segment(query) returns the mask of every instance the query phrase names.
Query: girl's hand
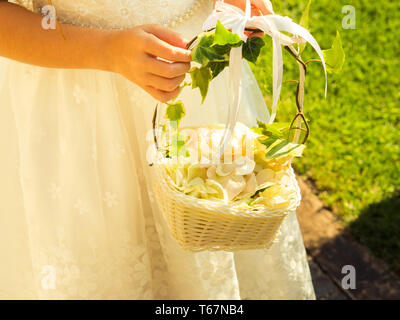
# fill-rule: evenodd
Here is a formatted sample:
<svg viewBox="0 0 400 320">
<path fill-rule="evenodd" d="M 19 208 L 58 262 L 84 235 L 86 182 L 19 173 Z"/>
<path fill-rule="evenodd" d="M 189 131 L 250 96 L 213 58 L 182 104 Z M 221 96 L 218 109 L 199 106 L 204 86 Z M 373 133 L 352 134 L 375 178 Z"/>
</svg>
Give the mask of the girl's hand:
<svg viewBox="0 0 400 320">
<path fill-rule="evenodd" d="M 143 25 L 131 29 L 119 31 L 112 34 L 111 39 L 108 43 L 110 66 L 110 70 L 121 74 L 131 81 L 139 86 L 146 91 L 156 99 L 162 102 L 166 102 L 177 96 L 179 92 L 179 87 L 190 67 L 191 56 L 191 52 L 185 49 L 187 41 L 182 38 L 179 34 L 171 30 L 160 25 Z"/>
</svg>

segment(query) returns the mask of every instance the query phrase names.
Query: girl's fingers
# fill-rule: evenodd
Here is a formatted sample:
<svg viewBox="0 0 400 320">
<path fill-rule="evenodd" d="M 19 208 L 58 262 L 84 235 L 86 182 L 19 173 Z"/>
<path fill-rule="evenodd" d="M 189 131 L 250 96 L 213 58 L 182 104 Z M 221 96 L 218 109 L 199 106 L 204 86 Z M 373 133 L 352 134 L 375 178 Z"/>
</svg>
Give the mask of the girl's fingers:
<svg viewBox="0 0 400 320">
<path fill-rule="evenodd" d="M 153 74 L 157 74 L 163 77 L 168 78 L 174 78 L 186 74 L 190 69 L 190 63 L 186 62 L 172 62 L 174 63 L 163 61 L 149 55 L 145 59 L 145 63 L 147 71 L 148 72 Z"/>
<path fill-rule="evenodd" d="M 169 92 L 163 91 L 155 88 L 151 86 L 145 86 L 144 89 L 151 95 L 156 99 L 164 103 L 165 103 L 176 97 L 179 93 L 180 89 L 179 87 L 174 90 L 175 91 Z"/>
<path fill-rule="evenodd" d="M 182 37 L 182 35 L 170 29 L 158 24 L 150 24 L 143 27 L 145 31 L 154 35 L 160 39 L 174 46 L 176 46 L 182 48 L 186 48 L 186 46 L 188 42 L 185 38 Z"/>
<path fill-rule="evenodd" d="M 152 55 L 169 61 L 176 62 L 191 62 L 191 51 L 174 46 L 160 39 L 156 36 L 154 34 L 148 33 L 144 40 L 143 46 L 143 50 L 147 53 Z"/>
<path fill-rule="evenodd" d="M 185 74 L 171 79 L 162 77 L 158 75 L 147 73 L 145 77 L 146 81 L 146 84 L 150 86 L 166 92 L 173 92 L 176 88 L 180 87 L 179 86 L 185 78 Z"/>
</svg>

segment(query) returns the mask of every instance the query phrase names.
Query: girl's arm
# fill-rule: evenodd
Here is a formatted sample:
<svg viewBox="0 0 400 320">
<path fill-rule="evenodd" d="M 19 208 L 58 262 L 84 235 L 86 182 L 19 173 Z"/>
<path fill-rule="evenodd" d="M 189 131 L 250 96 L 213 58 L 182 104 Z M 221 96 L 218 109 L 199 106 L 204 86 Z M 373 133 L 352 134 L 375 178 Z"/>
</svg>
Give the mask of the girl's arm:
<svg viewBox="0 0 400 320">
<path fill-rule="evenodd" d="M 108 30 L 87 28 L 65 24 L 58 24 L 57 28 L 61 25 L 65 40 L 59 30 L 43 29 L 42 24 L 43 17 L 17 5 L 0 0 L 0 55 L 11 59 L 30 64 L 44 67 L 61 68 L 95 69 L 120 73 L 161 101 L 168 101 L 179 93 L 179 86 L 190 67 L 191 56 L 190 51 L 185 50 L 186 41 L 178 34 L 159 25 L 145 25 L 126 30 Z M 171 61 L 171 63 L 160 60 L 158 57 Z"/>
</svg>

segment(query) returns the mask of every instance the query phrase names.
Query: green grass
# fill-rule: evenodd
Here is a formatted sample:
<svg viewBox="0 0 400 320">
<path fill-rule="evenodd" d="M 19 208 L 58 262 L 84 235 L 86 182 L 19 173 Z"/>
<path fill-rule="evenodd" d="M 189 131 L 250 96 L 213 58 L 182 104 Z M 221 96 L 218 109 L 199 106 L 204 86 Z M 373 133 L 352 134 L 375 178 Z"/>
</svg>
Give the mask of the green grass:
<svg viewBox="0 0 400 320">
<path fill-rule="evenodd" d="M 400 69 L 400 1 L 342 1 L 320 0 L 313 2 L 310 13 L 310 30 L 323 49 L 329 48 L 336 34 L 336 29 L 340 32 L 347 59 L 340 75 L 328 75 L 328 98 L 323 99 L 324 83 L 322 67 L 319 63 L 311 63 L 308 68 L 304 109 L 306 116 L 310 121 L 311 131 L 304 157 L 296 161 L 295 165 L 300 174 L 312 179 L 320 192 L 320 197 L 341 217 L 352 233 L 376 255 L 391 265 L 394 270 L 400 272 Z M 266 45 L 257 64 L 253 69 L 269 106 L 271 99 L 271 45 Z M 295 113 L 295 86 L 292 82 L 283 85 L 278 120 L 290 120 Z M 306 0 L 273 1 L 276 13 L 292 17 L 295 22 L 299 21 L 301 13 L 307 4 Z M 342 30 L 342 5 L 352 4 L 356 9 L 356 30 Z M 284 80 L 297 79 L 297 65 L 285 51 L 284 58 Z M 303 55 L 304 60 L 317 57 L 309 45 Z"/>
</svg>

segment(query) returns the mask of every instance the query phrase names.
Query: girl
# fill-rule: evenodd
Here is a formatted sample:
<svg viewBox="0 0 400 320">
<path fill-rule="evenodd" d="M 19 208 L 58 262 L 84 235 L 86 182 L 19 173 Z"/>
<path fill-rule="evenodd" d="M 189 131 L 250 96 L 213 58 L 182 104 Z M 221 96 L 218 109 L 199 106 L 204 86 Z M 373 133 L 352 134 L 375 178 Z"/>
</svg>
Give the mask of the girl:
<svg viewBox="0 0 400 320">
<path fill-rule="evenodd" d="M 0 166 L 0 298 L 13 299 L 313 299 L 314 294 L 301 235 L 295 215 L 289 215 L 282 226 L 279 241 L 268 250 L 252 250 L 236 252 L 204 252 L 195 254 L 182 251 L 171 237 L 152 194 L 151 169 L 146 162 L 146 134 L 151 128 L 151 119 L 156 100 L 166 102 L 178 94 L 179 87 L 190 67 L 191 52 L 185 49 L 187 40 L 200 32 L 202 23 L 212 10 L 212 0 L 53 0 L 49 8 L 47 0 L 19 1 L 12 3 L 0 0 L 0 63 L 0 144 L 3 150 Z M 222 74 L 212 85 L 203 109 L 189 109 L 187 118 L 197 121 L 224 121 L 223 111 L 216 109 L 224 100 L 226 74 Z M 247 64 L 245 64 L 242 104 L 244 121 L 251 122 L 266 108 L 256 82 Z M 252 0 L 252 14 L 269 14 L 273 10 L 268 0 Z M 44 28 L 54 10 L 58 21 L 55 29 Z M 245 0 L 232 0 L 226 2 L 244 8 Z"/>
</svg>

